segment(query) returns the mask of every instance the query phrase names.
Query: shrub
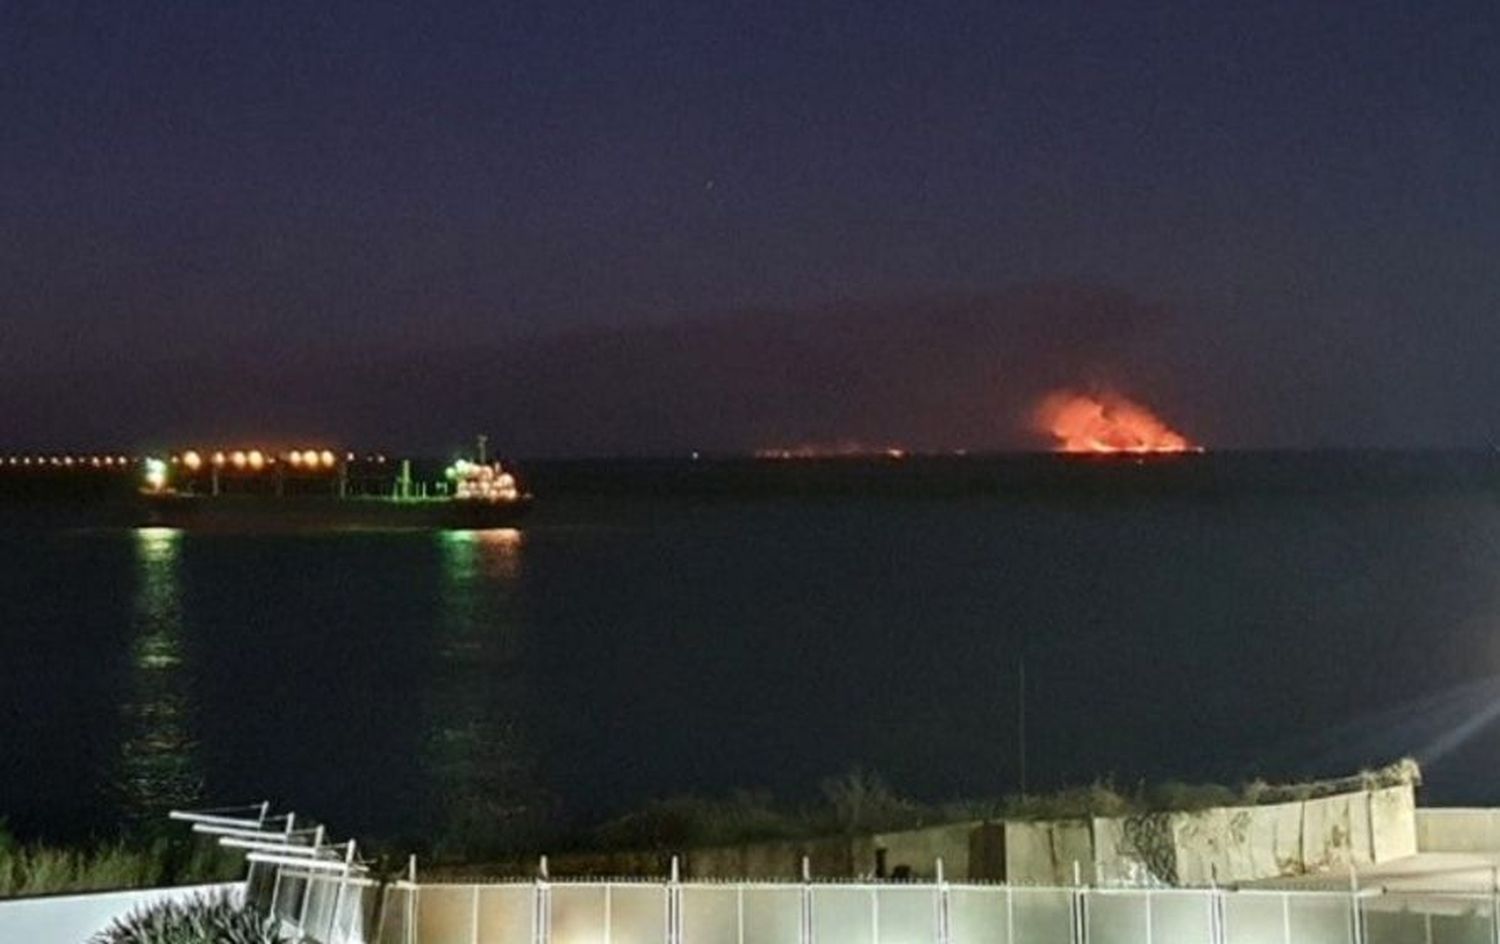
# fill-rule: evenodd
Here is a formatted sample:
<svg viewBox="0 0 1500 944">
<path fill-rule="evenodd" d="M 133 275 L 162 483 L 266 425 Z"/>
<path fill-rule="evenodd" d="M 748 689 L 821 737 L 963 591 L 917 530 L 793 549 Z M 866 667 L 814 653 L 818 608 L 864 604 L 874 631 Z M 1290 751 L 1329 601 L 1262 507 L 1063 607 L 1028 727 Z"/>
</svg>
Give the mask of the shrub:
<svg viewBox="0 0 1500 944">
<path fill-rule="evenodd" d="M 276 920 L 235 903 L 226 896 L 203 897 L 185 902 L 168 901 L 140 909 L 117 921 L 92 939 L 91 944 L 290 944 L 290 939 L 280 934 Z"/>
</svg>

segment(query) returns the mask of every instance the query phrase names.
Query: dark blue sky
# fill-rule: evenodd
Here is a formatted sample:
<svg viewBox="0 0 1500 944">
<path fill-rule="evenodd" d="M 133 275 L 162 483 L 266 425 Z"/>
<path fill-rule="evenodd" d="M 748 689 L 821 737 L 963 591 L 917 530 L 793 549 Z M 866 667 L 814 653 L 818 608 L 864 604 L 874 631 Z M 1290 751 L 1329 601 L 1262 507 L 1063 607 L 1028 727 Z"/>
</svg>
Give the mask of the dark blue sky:
<svg viewBox="0 0 1500 944">
<path fill-rule="evenodd" d="M 142 374 L 189 364 L 208 374 L 257 362 L 356 385 L 349 363 L 402 361 L 408 396 L 441 391 L 444 352 L 493 350 L 495 368 L 552 336 L 630 340 L 640 325 L 703 319 L 817 319 L 826 308 L 1003 294 L 1035 280 L 1123 292 L 1163 315 L 1130 355 L 1102 372 L 1109 382 L 1194 420 L 1209 441 L 1229 445 L 1487 445 L 1500 439 L 1499 321 L 1500 163 L 1499 9 L 1483 3 L 683 3 L 53 3 L 0 4 L 0 370 L 15 437 L 43 443 L 105 410 L 125 435 L 208 433 L 205 406 L 249 428 L 412 435 L 268 383 L 255 410 L 199 381 L 158 402 L 140 392 Z M 790 397 L 725 442 L 810 434 L 793 421 L 805 407 Z M 625 372 L 651 373 L 649 344 L 638 357 L 579 379 L 580 410 Z M 712 398 L 713 370 L 662 397 Z M 862 425 L 911 437 L 912 417 L 880 414 Z M 584 452 L 602 444 L 581 433 L 533 448 Z M 461 417 L 505 430 L 503 411 Z M 866 357 L 852 329 L 848 358 Z"/>
</svg>

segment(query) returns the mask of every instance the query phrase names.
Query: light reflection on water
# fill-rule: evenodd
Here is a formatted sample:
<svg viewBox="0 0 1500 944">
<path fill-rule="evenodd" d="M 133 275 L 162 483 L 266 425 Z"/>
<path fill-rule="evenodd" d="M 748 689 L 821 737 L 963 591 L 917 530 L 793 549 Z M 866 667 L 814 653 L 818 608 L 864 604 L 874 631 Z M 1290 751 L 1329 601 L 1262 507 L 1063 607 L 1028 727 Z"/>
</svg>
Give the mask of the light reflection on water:
<svg viewBox="0 0 1500 944">
<path fill-rule="evenodd" d="M 164 528 L 147 528 L 136 531 L 134 547 L 136 587 L 131 622 L 130 664 L 127 694 L 120 708 L 122 734 L 114 784 L 120 792 L 123 817 L 134 824 L 159 820 L 166 810 L 193 804 L 203 795 L 203 777 L 196 756 L 195 709 L 184 664 L 184 621 L 180 577 L 181 531 Z"/>
<path fill-rule="evenodd" d="M 479 531 L 454 531 L 439 533 L 442 574 L 436 644 L 437 663 L 426 703 L 425 763 L 430 815 L 439 846 L 458 846 L 470 851 L 505 851 L 537 827 L 536 781 L 528 756 L 521 711 L 524 694 L 519 663 L 522 625 L 518 596 L 523 572 L 523 533 L 511 528 Z"/>
</svg>

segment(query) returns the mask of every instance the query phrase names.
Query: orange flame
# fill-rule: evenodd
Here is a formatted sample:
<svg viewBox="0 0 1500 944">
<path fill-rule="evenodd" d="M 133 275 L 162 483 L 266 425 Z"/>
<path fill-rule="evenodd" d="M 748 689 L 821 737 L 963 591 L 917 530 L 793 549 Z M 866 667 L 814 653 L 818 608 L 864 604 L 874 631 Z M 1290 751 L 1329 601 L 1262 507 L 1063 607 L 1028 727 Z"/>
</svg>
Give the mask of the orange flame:
<svg viewBox="0 0 1500 944">
<path fill-rule="evenodd" d="M 1202 450 L 1180 433 L 1172 429 L 1147 408 L 1120 396 L 1108 395 L 1098 397 L 1062 389 L 1047 395 L 1037 407 L 1033 417 L 1038 429 L 1055 437 L 1057 451 L 1072 453 L 1177 453 Z"/>
</svg>

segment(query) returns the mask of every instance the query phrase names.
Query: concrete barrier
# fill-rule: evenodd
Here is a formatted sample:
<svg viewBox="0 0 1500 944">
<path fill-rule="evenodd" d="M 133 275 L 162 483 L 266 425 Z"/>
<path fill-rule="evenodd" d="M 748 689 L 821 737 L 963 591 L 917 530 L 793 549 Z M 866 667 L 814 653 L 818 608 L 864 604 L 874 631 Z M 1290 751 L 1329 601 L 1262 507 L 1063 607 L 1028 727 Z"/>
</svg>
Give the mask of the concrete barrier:
<svg viewBox="0 0 1500 944">
<path fill-rule="evenodd" d="M 116 921 L 138 909 L 169 901 L 186 901 L 199 896 L 229 893 L 240 895 L 244 891 L 241 883 L 219 884 L 131 890 L 75 895 L 62 895 L 15 899 L 0 899 L 0 941 L 30 944 L 81 944 Z"/>
<path fill-rule="evenodd" d="M 1391 861 L 1423 851 L 1500 851 L 1500 810 L 1416 811 L 1414 786 L 1405 785 L 1274 804 L 1214 808 L 1198 811 L 1045 821 L 973 821 L 863 836 L 756 842 L 686 851 L 682 875 L 693 878 L 795 880 L 805 856 L 815 878 L 875 877 L 882 857 L 887 878 L 904 866 L 904 873 L 915 879 L 932 879 L 937 858 L 944 860 L 946 877 L 954 881 L 1005 881 L 1020 884 L 1068 886 L 1075 881 L 1074 862 L 1081 882 L 1131 886 L 1232 884 Z M 664 875 L 668 869 L 668 854 L 622 852 L 554 858 L 555 875 Z"/>
<path fill-rule="evenodd" d="M 1467 853 L 1500 852 L 1500 808 L 1424 808 L 1416 810 L 1414 815 L 1417 850 L 1421 852 L 1442 852 Z"/>
</svg>

